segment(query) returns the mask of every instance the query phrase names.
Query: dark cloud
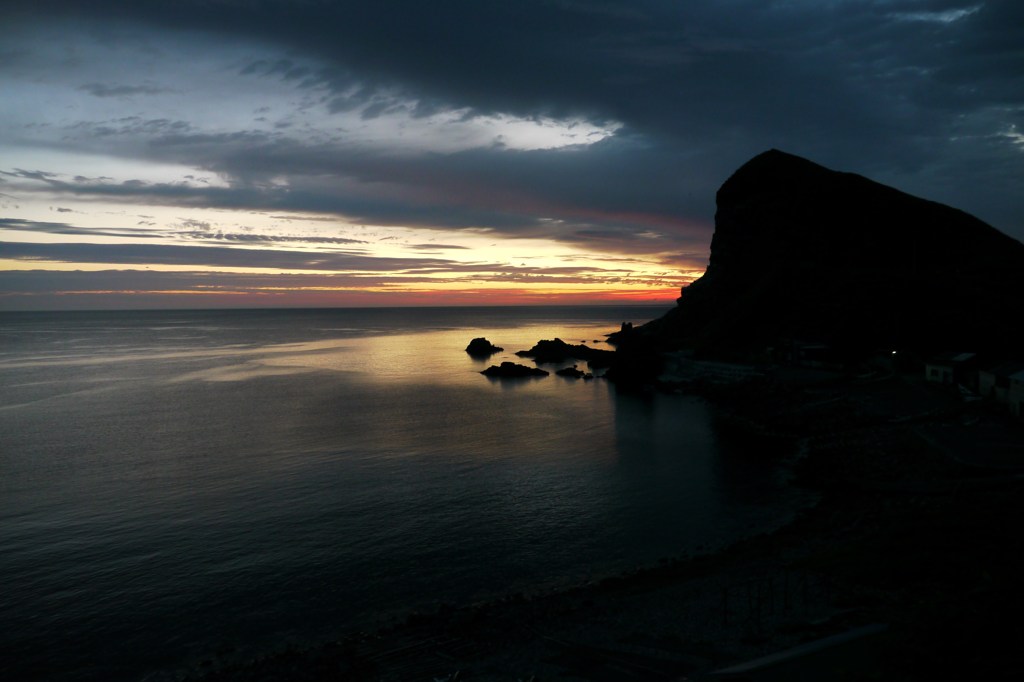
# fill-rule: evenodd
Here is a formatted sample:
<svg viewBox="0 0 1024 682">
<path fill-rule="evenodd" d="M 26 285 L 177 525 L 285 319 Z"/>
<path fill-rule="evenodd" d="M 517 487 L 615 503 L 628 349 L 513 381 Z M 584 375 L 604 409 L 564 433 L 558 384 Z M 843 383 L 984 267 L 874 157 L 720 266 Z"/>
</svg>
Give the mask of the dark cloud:
<svg viewBox="0 0 1024 682">
<path fill-rule="evenodd" d="M 188 134 L 193 130 L 193 125 L 185 121 L 160 118 L 145 119 L 139 116 L 128 116 L 104 121 L 78 121 L 65 128 L 65 140 L 72 142 L 76 140 L 83 140 L 94 146 L 97 141 L 109 146 L 111 138 L 129 138 L 165 136 L 171 138 Z"/>
<path fill-rule="evenodd" d="M 10 171 L 0 171 L 0 175 L 22 179 L 34 180 L 47 183 L 53 183 L 60 175 L 59 173 L 42 171 L 38 170 L 30 171 L 17 168 Z"/>
<path fill-rule="evenodd" d="M 149 244 L 35 243 L 2 242 L 0 246 L 6 258 L 25 261 L 43 261 L 77 263 L 100 263 L 134 265 L 180 265 L 200 267 L 236 267 L 288 269 L 297 270 L 404 272 L 411 270 L 428 272 L 463 266 L 452 261 L 427 258 L 396 258 L 374 257 L 355 252 L 334 252 L 312 253 L 308 251 L 264 250 L 226 247 Z"/>
<path fill-rule="evenodd" d="M 210 222 L 193 219 L 186 219 L 181 221 L 180 226 L 188 230 L 208 231 L 211 226 Z"/>
<path fill-rule="evenodd" d="M 406 247 L 415 250 L 431 251 L 436 250 L 465 250 L 469 248 L 465 246 L 445 244 L 425 243 L 423 244 L 414 244 L 406 245 Z"/>
<path fill-rule="evenodd" d="M 154 95 L 163 93 L 168 91 L 166 89 L 149 85 L 117 85 L 98 83 L 91 83 L 80 86 L 79 90 L 81 90 L 97 97 L 129 97 L 137 95 Z"/>
<path fill-rule="evenodd" d="M 244 233 L 209 232 L 193 231 L 183 236 L 188 238 L 201 240 L 212 243 L 218 242 L 260 244 L 286 243 L 294 243 L 328 245 L 338 245 L 367 244 L 366 240 L 348 238 L 287 235 L 276 235 Z M 464 248 L 462 247 L 446 247 L 450 248 Z"/>
<path fill-rule="evenodd" d="M 191 207 L 301 211 L 340 215 L 355 223 L 442 229 L 483 228 L 505 237 L 539 237 L 575 243 L 588 241 L 588 235 L 601 235 L 591 245 L 611 252 L 656 253 L 689 250 L 707 241 L 707 223 L 686 224 L 676 217 L 698 205 L 697 212 L 713 213 L 713 184 L 702 177 L 691 177 L 689 186 L 672 169 L 633 192 L 614 186 L 628 178 L 632 168 L 617 165 L 614 144 L 608 148 L 609 160 L 595 164 L 595 150 L 590 157 L 547 151 L 512 153 L 500 164 L 495 164 L 486 150 L 405 159 L 401 164 L 373 154 L 340 153 L 332 149 L 295 144 L 240 144 L 229 153 L 221 147 L 193 151 L 219 172 L 237 178 L 231 187 L 214 187 L 180 183 L 110 182 L 69 182 L 56 173 L 44 173 L 34 178 L 53 188 L 81 197 L 125 199 Z M 291 180 L 287 187 L 269 183 L 266 178 L 287 168 Z M 208 232 L 210 225 L 185 222 L 180 227 Z M 660 233 L 660 241 L 636 235 L 641 230 Z M 692 189 L 699 181 L 708 185 L 704 193 Z M 592 197 L 595 185 L 606 189 L 600 197 Z"/>
<path fill-rule="evenodd" d="M 203 132 L 173 118 L 82 123 L 82 136 L 146 135 L 143 154 L 152 159 L 193 164 L 226 177 L 230 187 L 204 190 L 168 184 L 64 186 L 80 194 L 136 196 L 191 205 L 332 212 L 366 222 L 432 227 L 487 228 L 508 236 L 544 236 L 617 248 L 661 248 L 645 234 L 656 233 L 669 251 L 692 252 L 709 239 L 715 189 L 740 163 L 769 147 L 781 148 L 842 170 L 864 173 L 918 194 L 963 208 L 1017 236 L 1024 237 L 1024 209 L 1017 198 L 1024 171 L 1024 148 L 1006 134 L 1024 129 L 1024 4 L 1011 0 L 905 0 L 846 2 L 735 0 L 604 2 L 537 0 L 502 3 L 455 0 L 443 3 L 184 0 L 177 2 L 40 0 L 11 12 L 10 29 L 60 16 L 172 33 L 185 41 L 243 41 L 267 51 L 236 66 L 239 77 L 289 83 L 329 112 L 357 111 L 367 121 L 399 109 L 416 118 L 456 108 L 471 116 L 580 117 L 595 123 L 622 123 L 616 137 L 581 149 L 522 152 L 498 147 L 448 154 L 393 155 L 343 149 L 327 140 L 312 144 L 278 131 Z M 113 78 L 84 86 L 111 97 L 122 86 Z M 287 189 L 268 184 L 277 175 L 291 179 Z"/>
<path fill-rule="evenodd" d="M 19 219 L 0 218 L 0 229 L 64 235 L 85 236 L 92 237 L 103 236 L 107 237 L 150 238 L 160 236 L 160 234 L 147 229 L 119 228 L 98 228 L 78 227 L 65 223 L 38 221 Z"/>
<path fill-rule="evenodd" d="M 281 235 L 240 232 L 209 231 L 210 224 L 203 221 L 185 220 L 181 225 L 186 231 L 166 229 L 147 229 L 157 223 L 150 221 L 140 221 L 146 228 L 81 227 L 59 222 L 50 222 L 22 219 L 0 218 L 0 229 L 71 236 L 92 237 L 113 237 L 133 239 L 184 239 L 207 243 L 252 244 L 270 245 L 279 244 L 340 245 L 355 245 L 368 244 L 366 240 L 338 237 L 299 235 Z M 409 246 L 413 249 L 466 249 L 462 246 L 425 244 Z"/>
</svg>

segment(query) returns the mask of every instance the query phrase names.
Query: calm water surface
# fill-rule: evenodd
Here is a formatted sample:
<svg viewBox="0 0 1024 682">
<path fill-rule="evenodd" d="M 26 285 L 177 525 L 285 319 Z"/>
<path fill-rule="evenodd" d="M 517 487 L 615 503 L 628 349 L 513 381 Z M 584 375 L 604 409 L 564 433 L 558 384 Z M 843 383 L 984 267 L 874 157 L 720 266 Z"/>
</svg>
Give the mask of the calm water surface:
<svg viewBox="0 0 1024 682">
<path fill-rule="evenodd" d="M 0 314 L 0 595 L 0 677 L 7 679 L 134 679 L 191 666 L 206 657 L 235 656 L 324 638 L 347 627 L 440 604 L 483 599 L 511 591 L 555 586 L 731 539 L 781 519 L 793 507 L 770 464 L 717 429 L 710 409 L 694 397 L 620 395 L 605 381 L 582 382 L 556 377 L 505 382 L 484 378 L 479 371 L 546 337 L 591 344 L 625 320 L 642 322 L 662 314 L 664 308 L 632 307 Z M 473 336 L 484 336 L 507 350 L 484 362 L 462 352 Z"/>
</svg>

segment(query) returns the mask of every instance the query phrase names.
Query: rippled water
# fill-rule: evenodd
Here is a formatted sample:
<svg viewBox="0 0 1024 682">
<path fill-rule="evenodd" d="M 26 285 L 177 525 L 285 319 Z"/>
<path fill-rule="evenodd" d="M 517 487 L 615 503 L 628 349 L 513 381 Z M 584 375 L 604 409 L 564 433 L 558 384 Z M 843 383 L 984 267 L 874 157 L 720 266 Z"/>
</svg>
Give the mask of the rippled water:
<svg viewBox="0 0 1024 682">
<path fill-rule="evenodd" d="M 0 603 L 0 676 L 9 679 L 132 679 L 189 666 L 206 657 L 238 655 L 323 638 L 346 627 L 409 611 L 578 580 L 708 544 L 725 542 L 780 517 L 789 504 L 770 463 L 718 430 L 709 407 L 693 397 L 620 395 L 605 381 L 582 382 L 558 377 L 503 382 L 482 377 L 479 371 L 546 337 L 593 344 L 624 320 L 643 322 L 663 309 L 634 307 L 3 314 L 0 319 Z M 507 350 L 484 363 L 462 352 L 471 337 L 483 335 Z"/>
</svg>

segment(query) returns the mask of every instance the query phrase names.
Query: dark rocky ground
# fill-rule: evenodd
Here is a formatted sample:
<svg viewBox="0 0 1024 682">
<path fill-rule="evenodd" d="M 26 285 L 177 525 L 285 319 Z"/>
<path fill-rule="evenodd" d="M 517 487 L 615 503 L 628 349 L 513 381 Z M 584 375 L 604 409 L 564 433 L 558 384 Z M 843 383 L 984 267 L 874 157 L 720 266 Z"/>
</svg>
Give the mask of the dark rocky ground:
<svg viewBox="0 0 1024 682">
<path fill-rule="evenodd" d="M 511 596 L 493 603 L 445 608 L 375 632 L 356 633 L 310 649 L 275 652 L 257 660 L 213 662 L 186 677 L 198 680 L 642 680 L 701 679 L 718 669 L 867 624 L 886 624 L 887 630 L 852 646 L 797 659 L 786 668 L 761 670 L 741 679 L 887 680 L 1018 679 L 1024 670 L 1024 534 L 1024 480 L 1015 473 L 1024 462 L 1024 431 L 1020 424 L 943 389 L 910 379 L 882 378 L 870 381 L 829 383 L 799 387 L 774 384 L 707 391 L 738 434 L 792 440 L 806 454 L 795 467 L 796 484 L 821 493 L 819 502 L 785 527 L 706 556 L 684 557 L 554 593 Z"/>
</svg>

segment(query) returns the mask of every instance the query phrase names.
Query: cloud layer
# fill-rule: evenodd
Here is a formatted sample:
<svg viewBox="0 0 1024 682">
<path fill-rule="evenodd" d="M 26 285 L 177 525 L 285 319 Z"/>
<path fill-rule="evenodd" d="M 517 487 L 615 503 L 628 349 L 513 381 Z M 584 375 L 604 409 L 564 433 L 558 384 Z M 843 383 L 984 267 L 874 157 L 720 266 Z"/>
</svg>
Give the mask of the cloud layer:
<svg viewBox="0 0 1024 682">
<path fill-rule="evenodd" d="M 671 267 L 707 254 L 717 187 L 745 160 L 769 147 L 779 148 L 962 208 L 1018 238 L 1024 238 L 1024 206 L 1018 199 L 1024 161 L 1024 5 L 1013 0 L 639 1 L 529 0 L 515 3 L 329 2 L 317 0 L 79 2 L 39 0 L 8 11 L 0 36 L 0 83 L 10 95 L 0 106 L 0 217 L 46 223 L 39 206 L 125 206 L 319 216 L 354 224 L 491 235 L 494 240 L 545 240 L 598 254 L 639 257 Z M 206 236 L 222 244 L 280 243 L 281 234 L 219 229 Z M 352 236 L 295 233 L 295 245 Z M 128 238 L 126 223 L 103 236 Z"/>
</svg>

